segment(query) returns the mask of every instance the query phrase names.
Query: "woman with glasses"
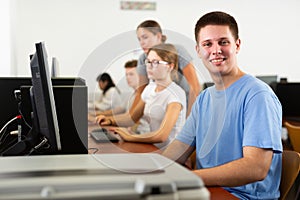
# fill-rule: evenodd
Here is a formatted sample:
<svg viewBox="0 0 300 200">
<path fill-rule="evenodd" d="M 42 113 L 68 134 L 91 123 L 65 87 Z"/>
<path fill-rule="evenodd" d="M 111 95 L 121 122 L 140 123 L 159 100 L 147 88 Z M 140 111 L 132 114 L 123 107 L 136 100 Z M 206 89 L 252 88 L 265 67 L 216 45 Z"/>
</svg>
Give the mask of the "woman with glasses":
<svg viewBox="0 0 300 200">
<path fill-rule="evenodd" d="M 142 134 L 135 134 L 131 132 L 126 128 L 115 128 L 114 131 L 120 135 L 124 141 L 154 143 L 158 148 L 163 148 L 172 141 L 185 123 L 186 111 L 186 96 L 184 90 L 173 81 L 178 78 L 177 74 L 178 66 L 178 57 L 176 49 L 172 44 L 159 44 L 149 49 L 147 56 L 144 62 L 147 69 L 147 74 L 150 81 L 142 93 L 141 98 L 134 111 L 130 115 L 130 117 L 123 119 L 122 124 L 117 124 L 120 126 L 130 126 L 131 118 L 135 121 L 139 120 L 144 114 L 144 117 L 150 125 L 150 132 Z M 116 125 L 113 118 L 98 118 L 98 123 L 102 125 L 102 122 L 107 125 L 107 120 L 110 121 L 110 125 Z"/>
<path fill-rule="evenodd" d="M 167 36 L 163 35 L 162 30 L 160 26 L 156 21 L 152 20 L 147 20 L 138 25 L 136 32 L 140 45 L 144 52 L 138 59 L 138 68 L 137 68 L 139 75 L 140 85 L 139 94 L 141 94 L 144 88 L 149 82 L 147 75 L 147 71 L 144 62 L 146 58 L 148 50 L 153 46 L 159 44 L 165 43 Z M 187 114 L 188 114 L 194 101 L 195 101 L 196 97 L 201 91 L 201 87 L 197 77 L 195 69 L 192 63 L 192 57 L 183 46 L 178 45 L 174 45 L 178 53 L 178 68 L 177 72 L 178 74 L 178 78 L 175 82 L 179 85 L 185 90 L 188 102 L 188 107 Z M 137 102 L 140 96 L 137 94 L 135 102 Z"/>
</svg>

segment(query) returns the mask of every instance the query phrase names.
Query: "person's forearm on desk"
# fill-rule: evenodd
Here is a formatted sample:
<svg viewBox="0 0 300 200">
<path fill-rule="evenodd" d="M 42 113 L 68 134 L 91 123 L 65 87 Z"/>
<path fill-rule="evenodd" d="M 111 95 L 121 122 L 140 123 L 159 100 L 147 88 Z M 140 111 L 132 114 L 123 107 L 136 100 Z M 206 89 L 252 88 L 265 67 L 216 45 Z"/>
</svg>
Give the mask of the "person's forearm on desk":
<svg viewBox="0 0 300 200">
<path fill-rule="evenodd" d="M 116 132 L 126 141 L 134 142 L 153 143 L 161 143 L 167 141 L 171 132 L 173 127 L 174 127 L 179 116 L 182 108 L 181 104 L 177 103 L 173 102 L 175 103 L 170 103 L 167 108 L 165 116 L 163 120 L 160 125 L 159 129 L 155 131 L 150 132 L 141 134 L 131 134 L 128 130 L 123 128 L 119 128 L 115 129 L 115 133 Z"/>
<path fill-rule="evenodd" d="M 226 163 L 226 164 L 211 168 L 195 170 L 194 173 L 201 177 L 204 182 L 206 186 L 217 186 L 234 187 L 248 184 L 249 183 L 258 181 L 262 180 L 266 177 L 270 167 L 273 153 L 272 150 L 262 149 L 254 147 L 244 147 L 243 153 L 244 153 L 243 158 Z"/>
<path fill-rule="evenodd" d="M 176 139 L 166 148 L 168 149 L 164 150 L 162 154 L 170 159 L 175 161 L 180 164 L 184 165 L 189 157 L 195 149 L 195 148 L 188 145 Z"/>
<path fill-rule="evenodd" d="M 118 126 L 124 127 L 128 127 L 132 126 L 141 118 L 143 114 L 144 106 L 145 105 L 143 101 L 139 101 L 132 114 L 130 111 L 123 114 L 108 116 L 109 117 L 102 116 L 98 116 L 97 119 L 97 123 L 99 123 L 99 125 Z"/>
<path fill-rule="evenodd" d="M 142 117 L 144 108 L 144 103 L 141 99 L 141 94 L 146 86 L 148 78 L 144 76 L 140 76 L 140 85 L 136 92 L 135 98 L 130 108 L 126 113 L 115 115 L 113 115 L 109 117 L 107 117 L 108 120 L 106 121 L 105 119 L 102 125 L 111 125 L 115 126 L 128 127 L 132 126 Z"/>
</svg>

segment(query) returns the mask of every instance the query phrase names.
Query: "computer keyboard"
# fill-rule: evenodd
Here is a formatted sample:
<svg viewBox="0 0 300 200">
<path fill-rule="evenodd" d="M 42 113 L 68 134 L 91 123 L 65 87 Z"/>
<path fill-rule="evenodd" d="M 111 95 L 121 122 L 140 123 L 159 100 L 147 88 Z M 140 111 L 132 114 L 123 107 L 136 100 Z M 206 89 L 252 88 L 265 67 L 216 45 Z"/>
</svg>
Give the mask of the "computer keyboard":
<svg viewBox="0 0 300 200">
<path fill-rule="evenodd" d="M 107 133 L 109 132 L 105 129 L 101 128 L 99 129 L 95 129 L 90 132 L 91 137 L 97 142 L 118 142 L 119 140 L 118 138 L 111 133 Z"/>
</svg>

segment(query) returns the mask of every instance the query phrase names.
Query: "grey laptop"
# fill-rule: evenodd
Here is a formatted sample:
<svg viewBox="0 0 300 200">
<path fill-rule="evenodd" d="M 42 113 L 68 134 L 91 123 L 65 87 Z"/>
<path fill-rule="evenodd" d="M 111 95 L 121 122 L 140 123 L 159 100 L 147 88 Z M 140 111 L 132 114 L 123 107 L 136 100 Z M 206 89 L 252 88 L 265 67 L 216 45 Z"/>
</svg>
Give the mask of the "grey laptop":
<svg viewBox="0 0 300 200">
<path fill-rule="evenodd" d="M 158 154 L 151 153 L 145 154 L 125 154 L 88 154 L 64 155 L 50 155 L 23 157 L 0 157 L 0 199 L 72 199 L 128 199 L 132 200 L 137 199 L 198 199 L 209 199 L 209 193 L 200 178 L 190 171 L 178 164 Z"/>
</svg>

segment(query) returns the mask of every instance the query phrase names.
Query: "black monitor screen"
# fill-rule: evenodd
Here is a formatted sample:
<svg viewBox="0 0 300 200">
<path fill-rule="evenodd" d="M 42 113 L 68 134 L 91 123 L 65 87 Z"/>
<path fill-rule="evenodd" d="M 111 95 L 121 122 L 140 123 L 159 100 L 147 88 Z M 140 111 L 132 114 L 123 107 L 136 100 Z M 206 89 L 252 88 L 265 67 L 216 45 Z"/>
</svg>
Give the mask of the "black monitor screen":
<svg viewBox="0 0 300 200">
<path fill-rule="evenodd" d="M 276 94 L 278 97 L 282 105 L 283 113 L 283 117 L 286 118 L 292 117 L 296 117 L 300 119 L 300 108 L 299 104 L 300 100 L 300 83 L 278 83 L 276 89 Z"/>
<path fill-rule="evenodd" d="M 278 76 L 276 75 L 267 75 L 263 76 L 257 76 L 255 77 L 261 80 L 269 85 L 270 85 L 275 82 L 276 83 L 278 79 Z"/>
<path fill-rule="evenodd" d="M 33 118 L 35 122 L 34 127 L 36 134 L 40 136 L 42 141 L 43 139 L 49 146 L 47 149 L 48 152 L 55 152 L 61 150 L 61 146 L 59 130 L 57 117 L 53 93 L 51 80 L 49 72 L 47 57 L 45 46 L 43 42 L 39 43 L 36 43 L 36 52 L 31 57 L 30 65 L 31 69 L 32 77 L 32 86 L 31 90 L 33 110 Z"/>
<path fill-rule="evenodd" d="M 276 91 L 276 86 L 278 78 L 278 76 L 276 75 L 267 75 L 263 76 L 256 76 L 256 78 L 257 78 L 269 85 L 273 90 L 274 91 Z"/>
</svg>

